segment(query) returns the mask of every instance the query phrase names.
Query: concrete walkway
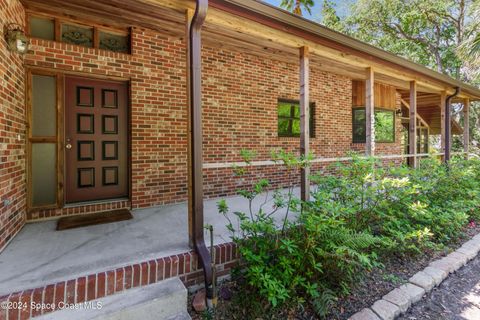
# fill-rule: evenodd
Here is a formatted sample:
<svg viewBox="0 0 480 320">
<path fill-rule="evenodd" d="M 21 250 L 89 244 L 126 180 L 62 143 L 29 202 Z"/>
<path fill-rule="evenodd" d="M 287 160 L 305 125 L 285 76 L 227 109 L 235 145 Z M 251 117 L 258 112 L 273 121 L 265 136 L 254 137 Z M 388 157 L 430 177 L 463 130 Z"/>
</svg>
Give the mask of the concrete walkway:
<svg viewBox="0 0 480 320">
<path fill-rule="evenodd" d="M 126 221 L 61 231 L 56 231 L 56 221 L 50 221 L 27 224 L 0 255 L 0 296 L 14 292 L 37 287 L 130 264 L 186 252 L 190 250 L 188 242 L 187 203 L 177 204 L 133 211 L 134 219 Z M 226 226 L 227 220 L 218 213 L 217 206 L 218 199 L 205 200 L 204 207 L 205 223 L 213 225 L 215 234 L 214 243 L 218 244 L 231 241 Z M 241 197 L 225 197 L 232 212 L 248 210 L 248 201 Z M 252 206 L 257 209 L 264 201 L 265 195 L 258 197 Z M 264 208 L 271 211 L 273 202 L 269 196 Z M 276 215 L 277 219 L 284 215 L 284 210 L 279 210 Z M 295 194 L 299 195 L 299 190 L 295 189 Z"/>
<path fill-rule="evenodd" d="M 438 320 L 476 320 L 480 319 L 480 256 L 477 256 L 466 265 L 443 281 L 441 285 L 433 290 L 422 299 L 419 303 L 415 305 L 405 314 L 398 319 L 405 320 L 427 319 Z"/>
</svg>

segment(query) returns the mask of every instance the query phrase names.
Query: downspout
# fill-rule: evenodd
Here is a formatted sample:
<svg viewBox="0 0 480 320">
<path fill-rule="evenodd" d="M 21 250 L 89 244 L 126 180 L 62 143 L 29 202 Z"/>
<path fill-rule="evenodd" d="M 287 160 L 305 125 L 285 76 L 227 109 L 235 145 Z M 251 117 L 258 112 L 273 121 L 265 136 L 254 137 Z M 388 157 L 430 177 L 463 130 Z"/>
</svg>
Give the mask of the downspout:
<svg viewBox="0 0 480 320">
<path fill-rule="evenodd" d="M 192 200 L 191 204 L 192 208 L 193 244 L 204 274 L 207 304 L 208 308 L 212 306 L 213 290 L 212 281 L 211 258 L 204 239 L 203 190 L 203 162 L 202 155 L 203 151 L 202 124 L 202 113 L 201 54 L 201 29 L 204 23 L 206 17 L 208 6 L 208 0 L 196 0 L 196 6 L 195 13 L 191 22 L 189 35 L 190 89 L 190 94 L 191 144 Z"/>
<path fill-rule="evenodd" d="M 455 97 L 460 93 L 460 87 L 456 87 L 455 92 L 451 95 L 447 96 L 445 104 L 445 153 L 444 157 L 446 165 L 450 161 L 451 153 L 451 100 Z"/>
</svg>

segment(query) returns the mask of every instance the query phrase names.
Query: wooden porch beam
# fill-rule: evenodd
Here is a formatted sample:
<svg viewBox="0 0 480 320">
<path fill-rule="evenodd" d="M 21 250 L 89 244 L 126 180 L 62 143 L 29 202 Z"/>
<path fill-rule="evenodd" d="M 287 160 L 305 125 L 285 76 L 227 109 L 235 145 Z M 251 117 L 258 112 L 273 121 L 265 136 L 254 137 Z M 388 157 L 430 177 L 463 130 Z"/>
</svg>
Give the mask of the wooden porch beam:
<svg viewBox="0 0 480 320">
<path fill-rule="evenodd" d="M 440 118 L 441 136 L 441 148 L 440 153 L 445 153 L 446 142 L 445 125 L 445 118 L 446 100 L 447 94 L 446 90 L 441 92 L 440 108 L 441 120 Z M 444 154 L 441 158 L 443 163 L 445 158 L 445 156 L 444 158 Z"/>
<path fill-rule="evenodd" d="M 239 39 L 244 38 L 253 37 L 256 39 L 262 39 L 272 43 L 279 44 L 292 48 L 298 48 L 304 46 L 308 46 L 313 60 L 313 55 L 332 59 L 335 61 L 362 68 L 374 67 L 377 74 L 385 75 L 406 82 L 413 80 L 417 81 L 418 85 L 436 92 L 443 90 L 451 90 L 449 86 L 438 80 L 401 67 L 394 66 L 393 63 L 384 62 L 377 58 L 372 58 L 368 55 L 360 56 L 356 55 L 355 50 L 339 46 L 335 44 L 331 44 L 329 40 L 324 40 L 311 36 L 300 37 L 297 30 L 293 28 L 285 28 L 284 26 L 282 31 L 275 27 L 275 21 L 271 21 L 267 24 L 257 19 L 247 19 L 235 13 L 227 12 L 228 6 L 224 1 L 212 1 L 209 13 L 206 19 L 207 26 L 214 26 L 218 28 L 235 32 Z M 185 10 L 185 7 L 192 6 L 193 1 L 183 0 L 141 0 L 141 2 L 164 7 L 176 10 Z"/>
<path fill-rule="evenodd" d="M 365 110 L 366 132 L 366 137 L 365 150 L 366 156 L 374 156 L 375 152 L 375 128 L 374 105 L 374 73 L 373 68 L 369 67 L 366 69 L 365 102 Z"/>
<path fill-rule="evenodd" d="M 404 68 L 399 68 L 388 63 L 383 63 L 378 59 L 369 59 L 365 57 L 358 56 L 351 52 L 346 53 L 345 48 L 339 49 L 332 47 L 318 39 L 311 37 L 301 37 L 295 34 L 294 29 L 288 29 L 289 31 L 280 30 L 252 20 L 247 20 L 242 17 L 218 10 L 212 3 L 213 8 L 206 20 L 207 24 L 219 26 L 236 32 L 240 38 L 250 37 L 252 36 L 258 39 L 263 39 L 269 42 L 283 45 L 287 47 L 296 48 L 304 46 L 308 46 L 313 60 L 313 55 L 330 59 L 351 66 L 362 68 L 374 67 L 376 73 L 391 77 L 408 83 L 414 79 L 419 85 L 434 92 L 444 90 L 451 91 L 450 87 L 439 80 L 426 77 Z M 152 0 L 155 1 L 163 1 L 161 0 Z"/>
<path fill-rule="evenodd" d="M 409 163 L 413 168 L 417 168 L 417 156 L 416 158 L 417 150 L 417 83 L 414 81 L 410 81 L 410 98 L 409 121 L 409 154 L 415 155 L 410 159 Z"/>
<path fill-rule="evenodd" d="M 463 140 L 465 156 L 465 159 L 468 159 L 469 147 L 470 136 L 469 133 L 469 125 L 470 105 L 470 101 L 467 97 L 463 102 L 463 106 L 464 124 Z"/>
<path fill-rule="evenodd" d="M 309 48 L 305 46 L 300 48 L 300 100 L 300 155 L 307 157 L 309 153 L 310 128 L 309 91 Z M 301 201 L 309 201 L 310 185 L 309 179 L 310 171 L 308 167 L 306 167 L 301 169 Z"/>
</svg>

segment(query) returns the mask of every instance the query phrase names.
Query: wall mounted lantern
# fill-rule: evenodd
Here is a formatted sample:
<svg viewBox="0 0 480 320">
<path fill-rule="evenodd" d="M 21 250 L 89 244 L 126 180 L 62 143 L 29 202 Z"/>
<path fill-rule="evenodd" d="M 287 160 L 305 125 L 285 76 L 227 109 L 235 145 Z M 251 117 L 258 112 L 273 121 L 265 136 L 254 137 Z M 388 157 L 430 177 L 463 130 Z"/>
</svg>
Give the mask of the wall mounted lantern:
<svg viewBox="0 0 480 320">
<path fill-rule="evenodd" d="M 23 31 L 21 26 L 17 24 L 12 23 L 6 25 L 4 32 L 5 39 L 7 43 L 8 49 L 13 52 L 17 52 L 21 54 L 26 54 L 29 48 L 29 40 L 24 31 Z"/>
</svg>

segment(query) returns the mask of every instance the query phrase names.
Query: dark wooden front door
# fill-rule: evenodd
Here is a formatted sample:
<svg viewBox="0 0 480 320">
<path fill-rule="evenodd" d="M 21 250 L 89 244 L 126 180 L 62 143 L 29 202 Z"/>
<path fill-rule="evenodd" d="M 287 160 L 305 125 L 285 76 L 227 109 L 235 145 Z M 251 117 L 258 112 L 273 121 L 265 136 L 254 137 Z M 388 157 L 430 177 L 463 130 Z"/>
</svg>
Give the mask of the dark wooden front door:
<svg viewBox="0 0 480 320">
<path fill-rule="evenodd" d="M 128 196 L 128 163 L 127 150 L 128 146 L 127 121 L 127 84 L 120 82 L 111 82 L 72 77 L 65 77 L 65 199 L 67 203 L 123 197 Z"/>
</svg>

